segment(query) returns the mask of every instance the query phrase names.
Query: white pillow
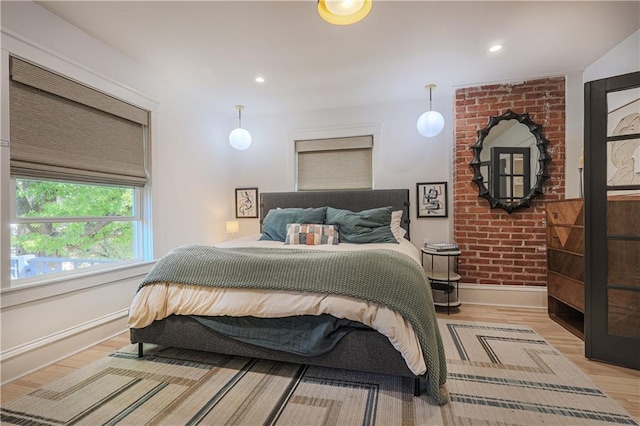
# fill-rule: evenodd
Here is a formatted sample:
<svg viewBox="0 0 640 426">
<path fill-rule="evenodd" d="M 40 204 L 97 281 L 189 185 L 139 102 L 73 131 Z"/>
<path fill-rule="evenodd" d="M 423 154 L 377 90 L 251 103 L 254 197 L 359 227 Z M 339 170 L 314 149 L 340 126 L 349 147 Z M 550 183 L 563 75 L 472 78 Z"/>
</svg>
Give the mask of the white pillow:
<svg viewBox="0 0 640 426">
<path fill-rule="evenodd" d="M 399 225 L 401 225 L 403 211 L 401 210 L 399 211 L 392 211 L 390 226 L 392 233 L 399 243 L 404 237 L 407 231 Z"/>
</svg>

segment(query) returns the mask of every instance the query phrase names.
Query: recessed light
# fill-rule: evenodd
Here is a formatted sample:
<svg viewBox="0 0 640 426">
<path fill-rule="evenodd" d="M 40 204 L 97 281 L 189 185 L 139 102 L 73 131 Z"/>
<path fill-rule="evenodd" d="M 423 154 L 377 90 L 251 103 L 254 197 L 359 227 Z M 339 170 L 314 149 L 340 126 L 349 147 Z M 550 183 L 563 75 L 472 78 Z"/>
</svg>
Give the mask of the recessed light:
<svg viewBox="0 0 640 426">
<path fill-rule="evenodd" d="M 491 46 L 489 49 L 490 52 L 496 52 L 502 49 L 503 46 L 501 44 L 498 44 Z"/>
<path fill-rule="evenodd" d="M 265 79 L 263 77 L 259 76 L 255 78 L 255 81 L 258 83 L 264 83 L 265 81 Z"/>
</svg>

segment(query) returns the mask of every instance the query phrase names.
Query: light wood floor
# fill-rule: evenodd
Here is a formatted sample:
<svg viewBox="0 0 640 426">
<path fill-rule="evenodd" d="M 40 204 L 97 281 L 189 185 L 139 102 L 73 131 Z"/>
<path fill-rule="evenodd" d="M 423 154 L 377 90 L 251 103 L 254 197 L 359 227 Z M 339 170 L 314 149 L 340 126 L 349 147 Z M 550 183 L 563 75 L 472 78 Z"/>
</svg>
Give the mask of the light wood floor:
<svg viewBox="0 0 640 426">
<path fill-rule="evenodd" d="M 532 328 L 559 350 L 595 382 L 600 389 L 620 403 L 636 420 L 640 420 L 640 371 L 624 368 L 589 360 L 584 357 L 584 343 L 559 325 L 548 318 L 547 312 L 543 310 L 471 305 L 463 305 L 459 310 L 451 311 L 450 318 L 464 320 L 526 325 Z M 116 337 L 7 384 L 0 388 L 0 402 L 6 402 L 28 393 L 44 384 L 93 362 L 129 344 L 128 333 L 123 333 Z M 447 318 L 446 310 L 438 309 L 438 317 Z"/>
</svg>

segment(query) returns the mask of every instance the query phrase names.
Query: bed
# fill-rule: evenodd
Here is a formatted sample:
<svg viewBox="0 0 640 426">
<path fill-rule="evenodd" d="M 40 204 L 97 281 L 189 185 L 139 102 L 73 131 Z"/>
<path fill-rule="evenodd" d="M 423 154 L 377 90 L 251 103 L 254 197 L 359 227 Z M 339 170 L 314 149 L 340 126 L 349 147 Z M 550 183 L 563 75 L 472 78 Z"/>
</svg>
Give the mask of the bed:
<svg viewBox="0 0 640 426">
<path fill-rule="evenodd" d="M 396 375 L 413 379 L 415 396 L 419 396 L 423 387 L 440 405 L 448 401 L 445 389 L 446 366 L 429 286 L 421 267 L 418 251 L 410 242 L 409 193 L 408 189 L 359 191 L 262 193 L 260 201 L 261 234 L 210 247 L 186 246 L 177 248 L 158 261 L 137 292 L 131 307 L 129 322 L 131 343 L 138 343 L 139 356 L 143 356 L 144 343 L 280 361 Z M 209 320 L 233 318 L 295 319 L 317 316 L 340 317 L 365 324 L 349 330 L 328 349 L 312 355 L 281 349 L 277 344 L 266 346 L 223 334 L 219 328 L 212 329 Z M 344 241 L 350 232 L 342 214 L 375 212 L 366 220 L 375 220 L 380 210 L 383 216 L 388 209 L 392 212 L 390 226 L 374 228 L 386 232 L 393 228 L 393 243 L 350 244 Z M 286 243 L 281 242 L 282 235 L 275 236 L 274 218 L 283 218 L 289 212 L 314 212 L 325 209 L 321 221 L 322 237 L 315 233 L 316 245 L 310 246 L 308 240 L 297 241 L 314 235 L 300 233 L 306 224 L 286 224 Z M 318 243 L 319 238 L 331 241 L 333 229 L 340 235 L 340 244 Z M 312 267 L 313 279 L 305 279 L 295 271 Z M 199 286 L 192 286 L 193 274 L 207 282 Z M 381 283 L 402 280 L 402 289 Z M 251 311 L 256 306 L 267 306 L 268 313 Z M 207 301 L 193 309 L 193 298 Z M 309 266 L 326 260 L 329 264 L 320 268 Z M 254 280 L 269 288 L 253 288 Z M 193 270 L 214 271 L 195 274 Z M 302 261 L 307 266 L 299 267 L 297 262 Z M 378 300 L 388 297 L 394 301 Z M 218 269 L 220 262 L 227 266 Z M 378 264 L 385 270 L 376 270 Z"/>
</svg>

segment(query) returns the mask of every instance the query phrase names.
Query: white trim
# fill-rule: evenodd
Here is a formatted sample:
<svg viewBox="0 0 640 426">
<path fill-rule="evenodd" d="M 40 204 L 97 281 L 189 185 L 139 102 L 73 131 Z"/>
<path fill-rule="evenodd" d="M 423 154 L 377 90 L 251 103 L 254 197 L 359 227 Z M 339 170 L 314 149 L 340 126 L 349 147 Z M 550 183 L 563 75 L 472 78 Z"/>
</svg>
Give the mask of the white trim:
<svg viewBox="0 0 640 426">
<path fill-rule="evenodd" d="M 145 262 L 139 262 L 132 265 L 116 267 L 110 269 L 83 273 L 79 273 L 71 277 L 66 276 L 55 279 L 47 278 L 46 282 L 41 283 L 3 289 L 1 293 L 0 304 L 0 311 L 8 308 L 73 292 L 87 289 L 104 285 L 111 285 L 117 282 L 134 279 L 142 279 L 149 271 L 156 261 L 147 261 Z"/>
<path fill-rule="evenodd" d="M 85 66 L 13 31 L 6 28 L 1 28 L 2 50 L 45 68 L 61 74 L 68 78 L 106 93 L 111 96 L 116 97 L 150 111 L 158 111 L 159 103 L 145 94 Z"/>
<path fill-rule="evenodd" d="M 547 305 L 547 290 L 546 286 L 524 286 L 502 285 L 474 284 L 467 284 L 461 283 L 459 286 L 459 298 L 462 303 L 461 311 L 465 304 L 476 305 L 486 305 L 512 307 L 529 308 L 546 309 Z"/>
<path fill-rule="evenodd" d="M 128 308 L 113 313 L 67 329 L 5 351 L 0 354 L 0 359 L 2 363 L 2 385 L 38 370 L 114 337 L 126 331 L 126 319 L 128 315 Z"/>
<path fill-rule="evenodd" d="M 129 309 L 122 309 L 112 313 L 15 347 L 1 353 L 0 358 L 2 365 L 2 384 L 16 379 L 104 341 L 126 331 L 126 317 Z M 546 287 L 485 285 L 475 284 L 460 284 L 460 298 L 463 310 L 465 304 L 474 304 L 545 309 L 546 304 Z"/>
<path fill-rule="evenodd" d="M 287 157 L 287 172 L 288 186 L 291 191 L 295 191 L 296 173 L 296 163 L 295 140 L 324 139 L 373 135 L 373 188 L 383 188 L 382 162 L 381 147 L 382 131 L 383 123 L 371 123 L 364 124 L 315 129 L 297 130 L 293 130 L 289 132 L 289 145 Z"/>
<path fill-rule="evenodd" d="M 121 310 L 66 329 L 27 343 L 23 344 L 0 353 L 0 363 L 5 361 L 20 355 L 57 342 L 88 330 L 113 321 L 128 315 L 129 308 Z"/>
<path fill-rule="evenodd" d="M 0 52 L 0 138 L 4 142 L 0 148 L 0 205 L 3 206 L 0 210 L 0 289 L 8 288 L 11 282 L 10 263 L 10 233 L 8 232 L 10 220 L 10 210 L 8 207 L 10 204 L 10 171 L 9 122 L 9 80 L 8 76 L 9 60 L 9 53 L 3 49 Z"/>
<path fill-rule="evenodd" d="M 92 217 L 76 216 L 71 216 L 63 217 L 65 216 L 49 217 L 15 217 L 15 209 L 11 209 L 11 219 L 12 223 L 20 224 L 45 223 L 66 223 L 89 222 L 101 221 L 108 220 L 112 222 L 136 222 L 141 220 L 141 217 L 131 216 L 96 216 Z M 13 195 L 13 189 L 11 198 L 15 200 L 15 195 Z M 11 186 L 15 189 L 15 184 Z M 133 198 L 139 198 L 138 196 Z"/>
</svg>

